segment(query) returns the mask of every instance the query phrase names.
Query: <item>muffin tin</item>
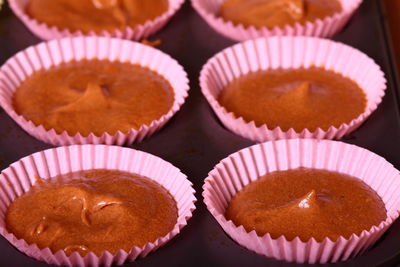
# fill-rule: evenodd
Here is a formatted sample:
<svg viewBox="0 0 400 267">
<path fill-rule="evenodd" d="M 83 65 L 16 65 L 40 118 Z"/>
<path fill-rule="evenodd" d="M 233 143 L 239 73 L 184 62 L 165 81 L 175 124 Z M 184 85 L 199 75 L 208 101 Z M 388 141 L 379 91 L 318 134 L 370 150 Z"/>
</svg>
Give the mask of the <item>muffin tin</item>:
<svg viewBox="0 0 400 267">
<path fill-rule="evenodd" d="M 182 108 L 162 130 L 150 138 L 130 147 L 151 153 L 170 162 L 182 170 L 194 184 L 198 200 L 196 204 L 197 208 L 192 219 L 179 235 L 158 251 L 133 263 L 126 263 L 125 266 L 293 266 L 303 266 L 274 260 L 256 254 L 242 247 L 229 238 L 207 210 L 201 196 L 203 180 L 211 169 L 222 159 L 230 154 L 255 143 L 229 132 L 223 127 L 200 92 L 198 80 L 201 67 L 212 55 L 235 43 L 217 34 L 203 21 L 187 0 L 183 7 L 165 28 L 150 40 L 161 39 L 163 43 L 159 48 L 179 61 L 188 73 L 191 81 L 191 89 L 189 97 Z M 368 149 L 383 157 L 400 169 L 400 147 L 397 147 L 400 139 L 399 93 L 397 87 L 384 25 L 383 11 L 380 0 L 365 0 L 348 25 L 334 40 L 341 41 L 359 49 L 374 59 L 382 68 L 388 80 L 388 89 L 381 105 L 359 129 L 342 140 Z M 26 134 L 4 111 L 0 111 L 0 169 L 4 169 L 13 162 L 32 153 L 51 147 Z M 378 265 L 391 266 L 400 261 L 400 221 L 396 221 L 380 240 L 369 250 L 362 255 L 350 260 L 336 264 L 334 266 L 374 266 Z M 12 13 L 6 5 L 0 12 L 0 65 L 17 52 L 39 42 Z M 48 265 L 30 258 L 19 252 L 4 239 L 0 237 L 0 266 L 26 266 L 37 267 Z"/>
</svg>

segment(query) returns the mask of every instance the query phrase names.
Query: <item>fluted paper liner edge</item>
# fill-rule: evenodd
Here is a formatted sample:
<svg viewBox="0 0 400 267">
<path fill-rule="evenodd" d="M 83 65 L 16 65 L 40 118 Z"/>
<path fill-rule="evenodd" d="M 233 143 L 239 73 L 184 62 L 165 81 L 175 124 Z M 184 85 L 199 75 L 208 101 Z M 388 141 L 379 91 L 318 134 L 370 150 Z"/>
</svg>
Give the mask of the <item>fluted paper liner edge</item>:
<svg viewBox="0 0 400 267">
<path fill-rule="evenodd" d="M 171 164 L 157 157 L 147 153 L 132 149 L 114 146 L 96 145 L 76 145 L 72 146 L 54 148 L 32 154 L 12 164 L 0 173 L 0 234 L 19 250 L 31 257 L 51 264 L 73 266 L 109 266 L 135 260 L 138 257 L 143 257 L 166 243 L 180 232 L 187 222 L 195 208 L 194 203 L 196 199 L 194 195 L 194 190 L 191 183 L 183 173 Z M 107 251 L 98 256 L 92 252 L 83 257 L 76 251 L 68 257 L 62 250 L 54 253 L 48 248 L 40 249 L 34 244 L 27 244 L 25 240 L 16 238 L 13 234 L 7 231 L 5 224 L 5 215 L 9 206 L 14 199 L 28 191 L 32 185 L 36 183 L 35 177 L 46 179 L 62 174 L 77 171 L 92 169 L 104 169 L 124 171 L 141 175 L 150 178 L 168 190 L 177 203 L 178 213 L 177 222 L 172 231 L 156 240 L 141 247 L 134 247 L 129 251 L 120 250 L 113 254 Z"/>
<path fill-rule="evenodd" d="M 261 143 L 239 151 L 229 156 L 216 165 L 205 180 L 203 191 L 204 202 L 208 209 L 228 235 L 239 244 L 254 252 L 269 257 L 290 262 L 305 263 L 322 263 L 344 261 L 361 253 L 373 245 L 399 216 L 400 204 L 400 174 L 391 164 L 381 157 L 363 148 L 335 141 L 308 139 L 290 139 Z M 258 236 L 255 231 L 248 232 L 241 226 L 236 226 L 231 220 L 227 220 L 224 215 L 227 206 L 232 197 L 246 185 L 264 175 L 273 171 L 294 169 L 299 167 L 313 168 L 328 170 L 342 173 L 359 178 L 371 187 L 382 198 L 387 210 L 387 219 L 378 225 L 364 231 L 359 235 L 353 234 L 347 239 L 341 236 L 335 243 L 326 237 L 321 243 L 312 238 L 307 242 L 303 242 L 297 237 L 289 242 L 284 236 L 274 239 L 268 233 L 263 236 Z"/>
<path fill-rule="evenodd" d="M 200 75 L 200 82 L 201 90 L 216 114 L 226 128 L 239 135 L 257 142 L 261 142 L 280 139 L 297 138 L 339 139 L 357 129 L 369 116 L 375 110 L 382 100 L 386 89 L 386 80 L 380 67 L 370 58 L 363 53 L 356 49 L 338 42 L 312 37 L 287 37 L 261 38 L 240 43 L 225 49 L 214 56 L 203 66 Z M 320 128 L 313 131 L 307 129 L 297 132 L 292 128 L 286 131 L 278 127 L 272 129 L 265 124 L 257 127 L 254 121 L 249 122 L 231 112 L 227 111 L 217 100 L 222 89 L 232 80 L 250 72 L 261 70 L 282 68 L 284 69 L 308 68 L 312 66 L 319 67 L 336 72 L 356 82 L 364 92 L 367 98 L 366 111 L 348 123 L 344 123 L 338 127 L 331 126 L 327 131 Z"/>
<path fill-rule="evenodd" d="M 0 106 L 26 131 L 33 136 L 47 143 L 55 145 L 88 144 L 100 144 L 115 145 L 129 144 L 140 141 L 162 128 L 180 108 L 188 95 L 189 81 L 186 73 L 180 64 L 168 55 L 156 49 L 132 41 L 101 37 L 76 37 L 44 42 L 30 47 L 18 53 L 8 60 L 0 69 Z M 146 67 L 163 76 L 171 85 L 174 91 L 174 102 L 171 109 L 159 119 L 152 121 L 150 125 L 143 125 L 138 129 L 132 129 L 126 133 L 118 131 L 114 136 L 107 133 L 97 136 L 92 133 L 87 136 L 79 134 L 71 136 L 65 131 L 59 134 L 53 129 L 46 129 L 40 125 L 35 125 L 15 112 L 13 105 L 13 95 L 18 86 L 35 71 L 48 68 L 62 63 L 82 59 L 103 59 L 114 61 L 128 62 Z"/>
<path fill-rule="evenodd" d="M 181 7 L 185 0 L 169 0 L 169 9 L 161 15 L 154 19 L 146 22 L 142 25 L 139 25 L 133 28 L 127 26 L 125 30 L 103 31 L 99 33 L 92 31 L 88 33 L 84 33 L 81 31 L 71 31 L 67 29 L 62 30 L 54 26 L 48 25 L 30 17 L 26 12 L 26 7 L 29 0 L 9 0 L 9 5 L 14 13 L 28 28 L 35 35 L 44 40 L 58 39 L 67 37 L 90 36 L 115 37 L 116 38 L 138 40 L 146 38 L 155 33 L 165 26 L 172 17 Z"/>
</svg>

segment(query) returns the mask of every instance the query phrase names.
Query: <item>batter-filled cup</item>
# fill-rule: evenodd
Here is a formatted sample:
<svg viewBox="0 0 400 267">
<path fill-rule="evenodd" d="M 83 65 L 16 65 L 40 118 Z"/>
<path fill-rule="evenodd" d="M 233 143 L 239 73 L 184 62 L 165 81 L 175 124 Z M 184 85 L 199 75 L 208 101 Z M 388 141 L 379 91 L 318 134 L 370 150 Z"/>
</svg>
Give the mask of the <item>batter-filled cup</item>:
<svg viewBox="0 0 400 267">
<path fill-rule="evenodd" d="M 138 40 L 146 38 L 155 33 L 165 26 L 171 18 L 180 8 L 184 2 L 184 0 L 169 0 L 168 10 L 161 15 L 152 20 L 149 20 L 142 24 L 135 27 L 131 27 L 127 26 L 123 31 L 118 29 L 111 31 L 104 31 L 98 32 L 92 31 L 85 33 L 80 30 L 72 31 L 65 29 L 61 30 L 55 26 L 48 25 L 37 20 L 29 16 L 26 11 L 27 6 L 30 0 L 10 0 L 9 4 L 14 13 L 29 29 L 35 35 L 44 40 L 58 39 L 68 37 L 74 37 L 86 35 L 92 36 L 96 35 L 106 37 L 112 37 L 126 39 Z M 95 2 L 101 2 L 100 0 Z"/>
<path fill-rule="evenodd" d="M 133 261 L 139 257 L 144 257 L 149 253 L 156 250 L 178 234 L 190 218 L 195 207 L 194 203 L 196 199 L 194 195 L 195 191 L 187 177 L 171 164 L 157 157 L 147 153 L 127 148 L 101 145 L 75 145 L 77 146 L 61 147 L 42 151 L 28 156 L 12 164 L 0 173 L 1 188 L 0 193 L 1 213 L 0 228 L 0 234 L 19 250 L 32 258 L 52 264 L 67 266 L 110 266 L 114 264 L 121 264 L 127 261 Z M 10 204 L 18 197 L 24 194 L 37 182 L 37 178 L 46 179 L 59 175 L 84 170 L 101 169 L 121 171 L 138 174 L 148 178 L 165 188 L 176 201 L 178 212 L 177 221 L 171 232 L 142 247 L 134 247 L 129 251 L 120 250 L 113 254 L 107 251 L 98 256 L 94 252 L 87 253 L 83 258 L 77 251 L 68 256 L 63 249 L 55 253 L 48 248 L 40 249 L 34 244 L 27 244 L 25 240 L 17 238 L 5 228 L 5 215 Z"/>
<path fill-rule="evenodd" d="M 0 106 L 26 131 L 31 135 L 47 143 L 55 145 L 86 144 L 130 144 L 136 141 L 140 141 L 149 136 L 164 126 L 180 108 L 188 94 L 189 88 L 187 74 L 177 61 L 157 49 L 130 41 L 124 40 L 100 37 L 76 37 L 46 42 L 30 47 L 18 53 L 7 61 L 0 69 Z M 174 91 L 174 98 L 172 106 L 169 111 L 156 120 L 152 121 L 149 125 L 143 125 L 137 129 L 132 128 L 127 132 L 118 131 L 114 134 L 104 133 L 98 136 L 92 133 L 84 136 L 79 133 L 70 136 L 66 131 L 58 133 L 53 129 L 46 130 L 42 125 L 36 125 L 22 116 L 16 113 L 13 103 L 13 96 L 19 85 L 33 73 L 40 70 L 46 70 L 50 68 L 73 60 L 78 61 L 85 59 L 89 60 L 93 59 L 126 62 L 148 68 L 161 76 L 168 81 Z"/>
<path fill-rule="evenodd" d="M 252 26 L 245 26 L 242 24 L 236 24 L 231 21 L 224 20 L 219 14 L 220 8 L 224 0 L 192 0 L 193 7 L 212 28 L 219 33 L 231 39 L 238 41 L 242 41 L 261 37 L 280 36 L 303 36 L 326 37 L 331 37 L 342 29 L 362 2 L 362 0 L 340 0 L 342 7 L 342 11 L 331 16 L 326 17 L 322 19 L 318 19 L 313 22 L 308 21 L 303 24 L 297 22 L 294 26 L 288 25 L 281 27 L 276 26 L 272 28 L 263 27 L 259 28 Z"/>
<path fill-rule="evenodd" d="M 338 139 L 357 129 L 379 105 L 386 89 L 386 80 L 380 67 L 370 58 L 358 50 L 343 44 L 329 40 L 309 37 L 272 37 L 270 38 L 261 38 L 244 42 L 225 49 L 214 56 L 203 66 L 200 76 L 200 82 L 201 90 L 216 114 L 226 128 L 243 137 L 259 142 L 288 138 Z M 227 110 L 218 100 L 223 89 L 232 81 L 247 74 L 258 71 L 279 69 L 284 70 L 308 69 L 312 67 L 316 67 L 339 74 L 355 82 L 366 95 L 366 107 L 363 113 L 348 123 L 344 123 L 337 127 L 332 126 L 325 130 L 319 127 L 314 130 L 306 129 L 299 131 L 293 129 L 283 130 L 279 125 L 273 128 L 266 124 L 258 125 L 253 121 L 247 121 L 242 117 Z"/>
<path fill-rule="evenodd" d="M 391 164 L 381 157 L 365 149 L 356 146 L 334 141 L 309 139 L 292 139 L 267 142 L 255 145 L 237 152 L 229 156 L 216 165 L 205 180 L 203 191 L 204 202 L 209 210 L 224 230 L 233 240 L 250 250 L 265 256 L 290 262 L 303 263 L 322 263 L 344 261 L 361 253 L 373 245 L 399 216 L 400 204 L 400 181 L 399 172 Z M 321 243 L 312 238 L 304 242 L 297 237 L 289 242 L 283 235 L 274 240 L 268 232 L 263 236 L 258 236 L 255 231 L 247 232 L 242 225 L 236 225 L 225 217 L 225 211 L 232 198 L 248 184 L 266 174 L 278 171 L 292 170 L 301 167 L 331 171 L 348 175 L 360 179 L 376 192 L 383 202 L 387 211 L 387 218 L 378 225 L 363 231 L 359 235 L 353 234 L 347 239 L 342 236 L 335 241 L 325 238 Z"/>
</svg>

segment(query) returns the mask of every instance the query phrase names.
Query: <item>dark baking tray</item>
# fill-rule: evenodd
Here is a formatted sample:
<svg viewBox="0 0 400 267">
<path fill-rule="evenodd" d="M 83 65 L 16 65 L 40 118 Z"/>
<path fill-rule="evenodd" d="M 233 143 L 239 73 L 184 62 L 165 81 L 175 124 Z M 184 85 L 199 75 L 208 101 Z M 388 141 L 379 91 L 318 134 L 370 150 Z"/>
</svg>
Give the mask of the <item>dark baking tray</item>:
<svg viewBox="0 0 400 267">
<path fill-rule="evenodd" d="M 228 155 L 253 143 L 231 133 L 221 125 L 201 94 L 198 83 L 198 78 L 201 67 L 209 58 L 222 49 L 234 43 L 218 35 L 195 13 L 187 0 L 185 5 L 165 28 L 151 39 L 162 39 L 162 44 L 159 48 L 178 60 L 189 74 L 191 82 L 190 96 L 180 112 L 158 133 L 141 143 L 132 145 L 133 148 L 152 153 L 172 163 L 183 171 L 194 184 L 198 197 L 197 208 L 193 217 L 181 233 L 164 247 L 144 258 L 128 264 L 125 266 L 301 266 L 282 262 L 260 256 L 243 248 L 230 239 L 219 226 L 206 209 L 201 196 L 203 180 L 216 163 Z M 382 103 L 361 128 L 343 140 L 368 149 L 384 157 L 400 169 L 400 123 L 397 87 L 388 46 L 388 37 L 384 27 L 383 9 L 379 0 L 365 0 L 346 28 L 334 38 L 359 49 L 375 59 L 385 72 L 388 80 L 388 89 Z M 14 123 L 4 112 L 0 110 L 0 169 L 4 169 L 13 162 L 27 155 L 51 147 L 30 136 Z M 334 265 L 341 266 L 392 266 L 400 261 L 400 219 L 387 232 L 376 245 L 364 254 L 353 259 Z M 16 52 L 40 41 L 31 34 L 6 6 L 0 13 L 0 65 Z M 46 264 L 30 258 L 16 250 L 4 239 L 0 237 L 0 266 L 46 266 Z"/>
</svg>

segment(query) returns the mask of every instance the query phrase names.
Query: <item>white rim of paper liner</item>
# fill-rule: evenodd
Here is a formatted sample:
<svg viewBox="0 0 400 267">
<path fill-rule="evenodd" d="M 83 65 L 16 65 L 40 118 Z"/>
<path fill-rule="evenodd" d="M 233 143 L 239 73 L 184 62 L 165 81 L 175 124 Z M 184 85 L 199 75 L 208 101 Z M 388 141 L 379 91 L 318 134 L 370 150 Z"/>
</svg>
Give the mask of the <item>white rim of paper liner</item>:
<svg viewBox="0 0 400 267">
<path fill-rule="evenodd" d="M 261 38 L 240 43 L 226 49 L 212 57 L 202 68 L 200 76 L 200 82 L 201 90 L 216 114 L 226 128 L 239 135 L 257 142 L 261 142 L 280 139 L 299 138 L 338 139 L 358 128 L 379 105 L 385 93 L 386 87 L 386 80 L 380 67 L 370 58 L 358 50 L 347 45 L 329 40 L 312 37 L 286 37 Z M 227 111 L 217 100 L 220 93 L 232 80 L 250 72 L 279 68 L 287 69 L 309 68 L 313 66 L 320 67 L 338 73 L 356 82 L 366 95 L 367 100 L 366 111 L 348 123 L 344 123 L 338 127 L 331 126 L 327 131 L 320 128 L 313 131 L 307 129 L 297 132 L 292 128 L 286 131 L 278 127 L 271 129 L 265 124 L 257 127 L 254 121 L 247 121 L 231 112 Z"/>
<path fill-rule="evenodd" d="M 88 33 L 84 33 L 81 31 L 76 31 L 72 32 L 67 29 L 62 30 L 54 26 L 48 25 L 28 16 L 26 12 L 26 7 L 29 1 L 30 0 L 9 0 L 9 5 L 13 12 L 26 26 L 30 31 L 38 37 L 44 40 L 58 39 L 67 37 L 88 36 L 95 36 L 112 37 L 124 39 L 141 40 L 139 39 L 146 38 L 155 33 L 165 26 L 171 18 L 181 7 L 185 0 L 169 0 L 169 6 L 167 11 L 153 20 L 148 20 L 145 24 L 134 27 L 126 27 L 126 29 L 122 31 L 118 29 L 111 32 L 107 31 L 103 31 L 99 33 L 92 31 Z"/>
<path fill-rule="evenodd" d="M 26 131 L 31 135 L 47 143 L 55 145 L 86 144 L 114 144 L 121 145 L 143 140 L 164 126 L 180 108 L 188 95 L 189 81 L 183 67 L 175 60 L 168 55 L 154 48 L 130 41 L 103 37 L 75 37 L 49 41 L 28 48 L 18 53 L 7 61 L 0 69 L 0 106 Z M 147 67 L 165 78 L 171 85 L 174 91 L 174 102 L 171 109 L 157 120 L 152 121 L 150 125 L 143 125 L 138 129 L 132 129 L 125 133 L 118 131 L 114 136 L 107 133 L 97 136 L 92 133 L 87 136 L 83 136 L 79 133 L 71 137 L 66 131 L 58 135 L 54 129 L 47 130 L 41 125 L 36 125 L 22 116 L 17 114 L 13 106 L 13 94 L 20 84 L 35 71 L 42 69 L 48 69 L 59 64 L 73 60 L 79 61 L 83 59 L 103 59 L 113 61 L 127 62 Z"/>
<path fill-rule="evenodd" d="M 305 263 L 322 263 L 342 261 L 357 255 L 373 245 L 399 216 L 400 204 L 400 173 L 393 166 L 383 158 L 363 148 L 335 141 L 308 139 L 290 139 L 261 143 L 239 151 L 229 156 L 216 165 L 205 180 L 203 191 L 204 202 L 211 213 L 229 236 L 239 244 L 256 253 L 269 257 L 290 262 Z M 312 238 L 307 242 L 303 242 L 297 237 L 289 242 L 284 236 L 274 239 L 268 233 L 263 236 L 258 236 L 255 231 L 247 232 L 243 226 L 236 226 L 231 220 L 227 220 L 224 215 L 229 202 L 233 196 L 249 183 L 270 172 L 295 169 L 300 167 L 322 169 L 347 174 L 362 180 L 378 193 L 385 204 L 387 211 L 387 219 L 381 222 L 378 226 L 374 226 L 358 235 L 353 234 L 347 239 L 341 236 L 335 243 L 326 237 L 321 243 Z"/>
<path fill-rule="evenodd" d="M 185 225 L 195 209 L 195 192 L 190 181 L 180 170 L 162 159 L 147 153 L 132 149 L 114 146 L 96 145 L 76 145 L 72 146 L 54 148 L 32 154 L 12 164 L 0 173 L 0 234 L 19 250 L 31 257 L 51 264 L 73 266 L 110 266 L 114 264 L 121 264 L 127 261 L 133 261 L 138 257 L 144 257 L 149 253 L 157 249 L 178 234 Z M 113 254 L 107 251 L 98 256 L 92 252 L 82 257 L 77 251 L 67 256 L 63 250 L 54 253 L 48 248 L 40 249 L 34 244 L 27 244 L 25 240 L 16 238 L 13 234 L 7 231 L 5 223 L 5 217 L 8 207 L 17 197 L 22 195 L 30 189 L 36 182 L 36 177 L 47 179 L 62 174 L 83 170 L 90 170 L 93 169 L 103 169 L 124 171 L 141 175 L 151 179 L 168 190 L 177 203 L 178 213 L 177 222 L 171 232 L 153 242 L 145 244 L 142 248 L 134 247 L 129 251 L 120 250 Z"/>
<path fill-rule="evenodd" d="M 313 22 L 307 22 L 303 24 L 297 23 L 293 26 L 288 25 L 282 28 L 277 26 L 273 28 L 261 27 L 263 28 L 257 28 L 253 26 L 246 27 L 241 24 L 235 24 L 231 21 L 227 21 L 217 15 L 224 0 L 192 0 L 192 5 L 194 8 L 207 23 L 217 32 L 231 39 L 238 41 L 242 41 L 261 37 L 280 36 L 303 36 L 326 37 L 331 37 L 341 30 L 346 24 L 362 2 L 362 0 L 339 0 L 342 5 L 343 11 Z"/>
</svg>

